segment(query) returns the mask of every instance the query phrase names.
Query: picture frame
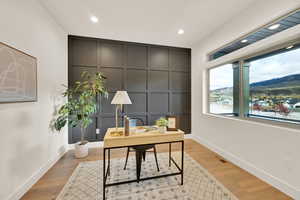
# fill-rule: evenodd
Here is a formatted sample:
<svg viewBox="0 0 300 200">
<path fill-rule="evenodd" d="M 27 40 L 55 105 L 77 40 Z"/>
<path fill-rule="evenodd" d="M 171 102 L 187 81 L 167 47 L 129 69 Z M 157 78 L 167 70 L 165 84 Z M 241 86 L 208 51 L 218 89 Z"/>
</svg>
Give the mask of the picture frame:
<svg viewBox="0 0 300 200">
<path fill-rule="evenodd" d="M 179 118 L 176 116 L 169 115 L 167 116 L 166 117 L 166 118 L 168 121 L 167 131 L 177 131 L 179 127 Z"/>
<path fill-rule="evenodd" d="M 38 95 L 37 80 L 37 58 L 4 43 L 0 42 L 0 96 L 0 104 L 5 103 L 30 102 L 37 102 Z"/>
</svg>

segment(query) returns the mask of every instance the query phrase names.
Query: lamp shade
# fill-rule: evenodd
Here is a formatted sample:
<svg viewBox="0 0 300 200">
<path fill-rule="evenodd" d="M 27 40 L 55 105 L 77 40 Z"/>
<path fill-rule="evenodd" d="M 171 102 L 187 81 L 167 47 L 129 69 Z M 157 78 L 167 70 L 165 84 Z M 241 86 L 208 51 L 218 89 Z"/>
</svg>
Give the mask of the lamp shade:
<svg viewBox="0 0 300 200">
<path fill-rule="evenodd" d="M 127 91 L 117 91 L 114 97 L 111 102 L 111 104 L 132 104 L 132 103 L 128 95 Z"/>
</svg>

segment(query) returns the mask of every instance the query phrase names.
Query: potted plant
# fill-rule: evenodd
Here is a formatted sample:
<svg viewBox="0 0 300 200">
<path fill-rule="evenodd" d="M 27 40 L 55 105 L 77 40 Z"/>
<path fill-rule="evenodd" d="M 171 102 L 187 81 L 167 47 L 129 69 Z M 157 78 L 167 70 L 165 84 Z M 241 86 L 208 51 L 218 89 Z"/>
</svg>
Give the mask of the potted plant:
<svg viewBox="0 0 300 200">
<path fill-rule="evenodd" d="M 158 129 L 160 133 L 164 133 L 166 132 L 166 128 L 168 124 L 168 120 L 166 118 L 162 117 L 160 118 L 157 120 L 156 119 L 156 124 L 158 127 Z"/>
<path fill-rule="evenodd" d="M 104 80 L 106 79 L 102 74 L 98 72 L 92 75 L 86 71 L 81 73 L 81 81 L 75 82 L 74 86 L 68 88 L 65 85 L 66 89 L 63 93 L 63 97 L 67 97 L 68 101 L 60 107 L 58 111 L 58 115 L 54 121 L 54 128 L 59 131 L 68 123 L 71 127 L 80 127 L 81 131 L 81 140 L 75 144 L 75 156 L 78 158 L 82 158 L 88 156 L 88 141 L 85 140 L 85 134 L 88 127 L 92 122 L 92 118 L 93 114 L 97 112 L 98 108 L 97 100 L 96 99 L 100 96 L 107 97 L 107 92 L 104 86 Z"/>
</svg>

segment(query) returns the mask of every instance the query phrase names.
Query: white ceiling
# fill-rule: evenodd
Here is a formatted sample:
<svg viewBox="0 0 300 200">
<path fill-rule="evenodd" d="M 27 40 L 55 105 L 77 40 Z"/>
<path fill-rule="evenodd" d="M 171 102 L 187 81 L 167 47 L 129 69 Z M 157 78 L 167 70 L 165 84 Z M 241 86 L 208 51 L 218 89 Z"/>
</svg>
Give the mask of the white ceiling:
<svg viewBox="0 0 300 200">
<path fill-rule="evenodd" d="M 199 41 L 209 34 L 240 13 L 256 0 L 40 0 L 59 24 L 70 34 L 75 35 L 86 36 L 109 39 L 137 42 L 158 44 L 172 46 L 189 47 L 194 43 Z M 98 24 L 92 24 L 89 18 L 93 15 L 99 18 Z M 185 30 L 185 34 L 178 36 L 177 31 L 181 28 Z"/>
</svg>

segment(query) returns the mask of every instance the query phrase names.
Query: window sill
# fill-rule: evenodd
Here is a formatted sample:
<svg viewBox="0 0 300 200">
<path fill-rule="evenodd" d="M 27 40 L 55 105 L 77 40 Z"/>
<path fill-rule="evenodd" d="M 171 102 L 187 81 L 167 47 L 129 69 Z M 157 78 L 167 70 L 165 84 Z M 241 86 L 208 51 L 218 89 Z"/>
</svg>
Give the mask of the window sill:
<svg viewBox="0 0 300 200">
<path fill-rule="evenodd" d="M 221 115 L 217 114 L 207 113 L 203 113 L 204 115 L 209 117 L 220 118 L 228 120 L 233 120 L 248 123 L 265 126 L 275 128 L 279 128 L 292 131 L 300 132 L 300 123 L 285 121 L 284 122 L 279 120 L 270 119 L 262 117 L 257 117 L 253 116 L 249 117 L 228 116 Z"/>
</svg>

